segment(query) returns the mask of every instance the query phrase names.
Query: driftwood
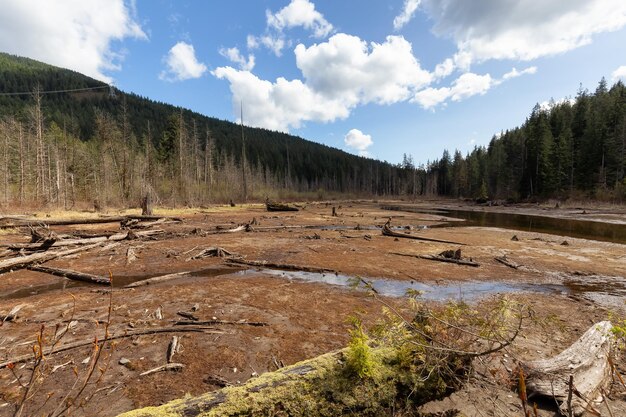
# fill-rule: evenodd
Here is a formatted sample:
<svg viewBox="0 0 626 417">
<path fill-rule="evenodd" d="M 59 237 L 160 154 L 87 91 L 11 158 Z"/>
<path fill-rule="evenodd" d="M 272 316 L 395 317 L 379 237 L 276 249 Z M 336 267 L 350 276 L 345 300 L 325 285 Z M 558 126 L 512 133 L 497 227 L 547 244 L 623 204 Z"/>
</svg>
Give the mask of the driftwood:
<svg viewBox="0 0 626 417">
<path fill-rule="evenodd" d="M 53 259 L 89 250 L 101 245 L 101 243 L 96 243 L 87 245 L 76 248 L 68 249 L 60 251 L 49 251 L 41 253 L 37 253 L 25 256 L 11 258 L 6 260 L 0 261 L 0 274 L 12 270 L 24 268 L 34 263 L 40 263 L 52 260 Z"/>
<path fill-rule="evenodd" d="M 520 364 L 525 371 L 527 392 L 531 395 L 537 395 L 555 398 L 560 404 L 561 410 L 567 411 L 570 402 L 574 414 L 578 416 L 596 400 L 601 400 L 601 392 L 611 381 L 611 366 L 609 361 L 614 341 L 612 334 L 612 325 L 608 320 L 595 324 L 573 344 L 555 357 Z M 572 389 L 570 389 L 570 376 L 573 377 Z"/>
<path fill-rule="evenodd" d="M 257 267 L 266 268 L 270 268 L 282 270 L 293 271 L 298 271 L 318 273 L 334 273 L 335 271 L 330 269 L 313 267 L 295 265 L 291 264 L 272 263 L 267 261 L 249 260 L 234 258 L 228 258 L 226 261 L 227 263 L 253 266 Z"/>
<path fill-rule="evenodd" d="M 158 234 L 163 233 L 163 230 L 147 230 L 149 231 L 127 232 L 122 232 L 107 236 L 102 236 L 74 239 L 62 239 L 54 241 L 51 245 L 45 246 L 38 243 L 14 244 L 9 245 L 8 248 L 14 250 L 21 250 L 38 251 L 47 250 L 51 248 L 80 245 L 88 245 L 90 244 L 125 240 L 137 238 L 148 237 Z"/>
<path fill-rule="evenodd" d="M 231 252 L 227 250 L 220 247 L 210 247 L 200 251 L 200 252 L 193 256 L 187 259 L 187 261 L 199 259 L 206 257 L 239 257 L 239 255 Z"/>
<path fill-rule="evenodd" d="M 198 326 L 193 327 L 191 326 L 175 326 L 171 327 L 166 327 L 147 329 L 128 330 L 123 333 L 115 335 L 109 335 L 107 341 L 115 340 L 137 336 L 162 333 L 173 333 L 192 332 L 216 334 L 224 334 L 224 331 L 212 327 Z M 45 351 L 45 356 L 49 356 L 53 354 L 69 350 L 93 345 L 95 339 L 91 338 L 90 339 L 66 344 Z M 0 370 L 6 367 L 10 364 L 22 363 L 33 359 L 33 353 L 21 355 L 0 363 Z"/>
<path fill-rule="evenodd" d="M 471 260 L 465 260 L 461 259 L 449 258 L 443 256 L 437 255 L 429 255 L 411 254 L 396 252 L 390 252 L 390 254 L 401 256 L 413 257 L 421 259 L 450 263 L 467 266 L 478 267 L 480 266 L 480 264 Z"/>
<path fill-rule="evenodd" d="M 389 226 L 388 223 L 383 226 L 382 230 L 382 234 L 386 236 L 401 238 L 405 238 L 417 240 L 433 242 L 450 244 L 459 245 L 465 245 L 465 244 L 457 242 L 443 240 L 418 236 L 410 234 L 393 231 Z"/>
<path fill-rule="evenodd" d="M 180 363 L 168 363 L 168 364 L 157 367 L 144 372 L 139 375 L 140 376 L 146 376 L 155 373 L 163 371 L 173 370 L 177 371 L 182 369 L 186 366 L 185 365 Z"/>
<path fill-rule="evenodd" d="M 125 216 L 113 216 L 93 218 L 86 218 L 54 219 L 25 218 L 15 219 L 0 224 L 0 229 L 20 227 L 27 227 L 37 225 L 55 226 L 66 225 L 81 225 L 113 223 L 122 222 L 131 219 L 144 220 L 142 221 L 165 219 L 179 222 L 183 219 L 176 217 L 140 215 L 127 215 Z"/>
<path fill-rule="evenodd" d="M 493 257 L 496 261 L 505 265 L 508 267 L 515 269 L 518 269 L 521 265 L 514 262 L 510 260 L 505 255 L 503 256 Z"/>
<path fill-rule="evenodd" d="M 27 304 L 20 304 L 11 309 L 11 310 L 8 314 L 4 315 L 0 315 L 0 327 L 2 326 L 4 322 L 10 322 L 15 320 L 19 317 L 18 316 L 19 311 Z"/>
<path fill-rule="evenodd" d="M 134 282 L 125 286 L 125 288 L 132 288 L 142 286 L 151 285 L 172 280 L 190 276 L 195 272 L 193 271 L 183 271 L 181 272 L 173 273 L 155 277 L 149 278 L 142 280 Z"/>
<path fill-rule="evenodd" d="M 177 353 L 178 353 L 180 345 L 179 344 L 179 340 L 178 336 L 173 336 L 168 346 L 166 357 L 167 363 L 171 363 L 172 361 L 173 356 Z"/>
<path fill-rule="evenodd" d="M 212 320 L 207 320 L 205 321 L 178 321 L 174 322 L 174 326 L 203 325 L 247 325 L 255 327 L 260 327 L 269 326 L 269 323 L 265 322 L 258 322 L 242 320 L 236 321 Z"/>
<path fill-rule="evenodd" d="M 280 211 L 298 211 L 300 210 L 296 207 L 291 206 L 287 204 L 266 202 L 266 207 L 267 211 L 275 212 Z"/>
<path fill-rule="evenodd" d="M 110 285 L 111 283 L 110 279 L 102 276 L 79 272 L 65 269 L 49 267 L 38 265 L 31 265 L 26 267 L 28 270 L 45 273 L 66 278 L 72 280 L 86 282 L 103 285 Z"/>
</svg>

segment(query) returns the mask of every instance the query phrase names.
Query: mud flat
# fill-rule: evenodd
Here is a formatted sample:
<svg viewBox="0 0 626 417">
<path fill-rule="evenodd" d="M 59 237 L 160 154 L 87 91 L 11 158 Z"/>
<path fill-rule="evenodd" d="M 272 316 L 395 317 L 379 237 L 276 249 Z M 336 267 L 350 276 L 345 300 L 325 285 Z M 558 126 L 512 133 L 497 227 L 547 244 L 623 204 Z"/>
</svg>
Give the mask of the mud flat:
<svg viewBox="0 0 626 417">
<path fill-rule="evenodd" d="M 140 407 L 163 404 L 169 400 L 210 391 L 227 384 L 239 384 L 262 373 L 344 347 L 349 339 L 347 317 L 358 312 L 367 328 L 381 318 L 381 304 L 356 285 L 364 279 L 388 302 L 400 309 L 407 307 L 406 289 L 422 291 L 424 302 L 441 303 L 449 299 L 469 302 L 485 309 L 500 296 L 528 304 L 535 312 L 512 347 L 491 357 L 489 371 L 443 402 L 427 405 L 424 411 L 438 412 L 456 408 L 468 415 L 521 415 L 519 400 L 506 384 L 517 359 L 529 360 L 554 355 L 569 345 L 596 321 L 625 314 L 626 278 L 626 246 L 619 237 L 613 240 L 566 229 L 541 232 L 523 225 L 498 226 L 459 219 L 450 209 L 451 202 L 391 202 L 345 201 L 308 204 L 297 212 L 269 212 L 261 205 L 184 210 L 173 214 L 182 221 L 144 219 L 120 231 L 120 222 L 50 225 L 58 241 L 109 236 L 95 247 L 43 262 L 46 267 L 112 278 L 112 287 L 76 281 L 22 268 L 0 274 L 0 317 L 19 307 L 17 314 L 0 327 L 0 363 L 29 355 L 43 324 L 45 337 L 51 339 L 57 326 L 69 329 L 58 346 L 85 344 L 45 356 L 49 371 L 37 394 L 28 402 L 23 415 L 40 414 L 48 410 L 89 366 L 94 336 L 102 339 L 111 308 L 109 335 L 117 337 L 104 351 L 106 368 L 97 385 L 88 386 L 93 394 L 73 415 L 111 416 Z M 27 377 L 32 360 L 22 360 L 10 371 L 6 365 L 0 370 L 0 416 L 12 416 L 23 391 L 15 375 Z M 0 262 L 29 254 L 32 237 L 26 226 L 1 230 Z M 179 370 L 141 375 L 166 363 L 172 337 L 177 335 L 179 346 L 172 360 L 185 366 Z M 595 213 L 592 221 L 606 225 L 626 224 L 626 213 L 616 210 Z M 502 217 L 519 215 L 540 217 L 543 210 L 531 207 L 494 208 Z M 614 415 L 626 415 L 623 393 L 616 386 L 609 402 Z M 475 267 L 437 259 L 442 252 L 459 250 L 461 258 L 480 265 Z M 573 221 L 588 221 L 581 210 L 569 208 L 567 212 L 548 215 Z M 386 222 L 394 232 L 419 239 L 386 236 L 381 233 Z M 556 415 L 550 404 L 540 404 L 539 416 Z M 176 321 L 190 320 L 188 314 L 204 324 L 177 327 Z M 165 275 L 147 285 L 127 286 Z M 122 233 L 129 234 L 120 240 L 109 239 Z M 480 211 L 482 207 L 467 207 L 463 210 Z M 45 251 L 35 246 L 32 252 Z"/>
</svg>

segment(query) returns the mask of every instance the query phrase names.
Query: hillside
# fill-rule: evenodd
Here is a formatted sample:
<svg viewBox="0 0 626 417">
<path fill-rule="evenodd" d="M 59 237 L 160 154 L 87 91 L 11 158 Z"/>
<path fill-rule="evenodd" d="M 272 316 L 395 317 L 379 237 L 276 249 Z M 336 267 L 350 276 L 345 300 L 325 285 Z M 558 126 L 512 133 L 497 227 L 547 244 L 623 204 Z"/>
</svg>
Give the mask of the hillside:
<svg viewBox="0 0 626 417">
<path fill-rule="evenodd" d="M 107 190 L 105 200 L 120 203 L 134 196 L 148 184 L 132 184 L 142 172 L 131 173 L 131 166 L 120 166 L 129 161 L 142 159 L 151 178 L 145 179 L 160 197 L 191 202 L 207 201 L 209 193 L 200 189 L 209 182 L 213 189 L 212 198 L 239 198 L 234 189 L 242 187 L 235 178 L 241 169 L 242 150 L 241 127 L 235 124 L 110 88 L 105 84 L 76 72 L 52 66 L 26 58 L 0 54 L 0 112 L 3 116 L 2 130 L 7 133 L 6 153 L 7 167 L 2 174 L 7 195 L 19 196 L 20 201 L 31 199 L 51 201 L 59 200 L 60 186 L 55 190 L 52 185 L 69 181 L 63 173 L 56 172 L 57 165 L 66 166 L 70 174 L 93 178 L 96 183 L 108 175 L 118 181 L 120 190 Z M 245 134 L 249 194 L 258 198 L 280 191 L 307 192 L 349 192 L 359 194 L 393 194 L 398 192 L 399 176 L 407 174 L 387 163 L 360 157 L 285 133 L 246 127 Z M 53 150 L 49 145 L 55 135 L 73 143 L 74 151 L 99 152 L 106 147 L 110 161 L 102 160 L 101 172 L 83 172 L 76 162 L 72 165 L 53 142 Z M 13 95 L 12 93 L 31 92 L 38 87 L 42 91 L 41 104 L 43 135 L 38 140 L 34 110 L 36 101 L 32 94 Z M 41 155 L 32 155 L 33 163 L 20 166 L 20 140 L 23 148 L 41 140 Z M 77 199 L 91 199 L 90 186 L 84 183 Z M 178 191 L 172 191 L 172 181 L 178 182 Z M 39 165 L 34 172 L 23 171 L 35 165 Z M 195 184 L 195 191 L 179 189 L 188 188 Z M 18 138 L 20 129 L 24 132 L 22 139 Z M 66 142 L 63 151 L 69 152 Z M 53 173 L 47 174 L 51 165 Z"/>
</svg>

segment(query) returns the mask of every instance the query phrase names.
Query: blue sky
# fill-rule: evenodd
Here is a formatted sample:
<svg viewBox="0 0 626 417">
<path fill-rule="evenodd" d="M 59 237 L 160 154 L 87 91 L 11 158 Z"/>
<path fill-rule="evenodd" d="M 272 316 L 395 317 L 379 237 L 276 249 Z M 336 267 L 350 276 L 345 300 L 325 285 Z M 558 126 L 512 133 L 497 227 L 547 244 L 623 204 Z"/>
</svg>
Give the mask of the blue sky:
<svg viewBox="0 0 626 417">
<path fill-rule="evenodd" d="M 622 0 L 391 0 L 386 2 L 370 0 L 232 0 L 227 2 L 170 0 L 0 0 L 0 50 L 71 68 L 143 96 L 192 109 L 209 116 L 237 121 L 239 104 L 243 100 L 245 124 L 285 131 L 357 154 L 398 162 L 406 152 L 419 163 L 438 158 L 444 149 L 467 151 L 477 145 L 485 145 L 495 133 L 521 124 L 535 104 L 575 96 L 580 84 L 593 91 L 603 75 L 610 83 L 626 76 L 626 2 Z"/>
</svg>

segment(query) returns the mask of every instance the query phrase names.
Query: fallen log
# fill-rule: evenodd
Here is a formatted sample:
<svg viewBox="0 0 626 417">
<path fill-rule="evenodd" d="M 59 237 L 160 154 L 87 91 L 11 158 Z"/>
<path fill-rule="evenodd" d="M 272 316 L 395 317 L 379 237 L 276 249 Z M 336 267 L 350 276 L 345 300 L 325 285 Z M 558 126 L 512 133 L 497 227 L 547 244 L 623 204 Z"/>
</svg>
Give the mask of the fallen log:
<svg viewBox="0 0 626 417">
<path fill-rule="evenodd" d="M 111 283 L 110 279 L 106 277 L 102 276 L 96 275 L 75 271 L 38 265 L 30 265 L 25 268 L 32 271 L 45 273 L 66 278 L 72 280 L 97 284 L 102 285 L 110 285 Z"/>
<path fill-rule="evenodd" d="M 267 261 L 249 260 L 234 258 L 229 258 L 225 261 L 230 264 L 236 264 L 252 266 L 263 268 L 270 268 L 282 270 L 293 271 L 298 271 L 318 273 L 335 273 L 336 271 L 330 269 L 304 266 L 302 266 L 291 264 L 287 264 L 275 263 Z"/>
<path fill-rule="evenodd" d="M 554 398 L 560 405 L 562 412 L 568 412 L 570 407 L 576 416 L 582 415 L 586 408 L 592 407 L 594 402 L 602 399 L 602 390 L 610 384 L 612 371 L 610 363 L 610 357 L 614 342 L 611 324 L 608 320 L 594 324 L 573 344 L 555 357 L 520 364 L 526 375 L 526 389 L 530 396 L 535 395 Z M 574 378 L 570 389 L 570 377 Z"/>
<path fill-rule="evenodd" d="M 193 271 L 183 271 L 181 272 L 173 273 L 141 280 L 132 283 L 125 286 L 124 288 L 133 288 L 141 286 L 151 285 L 172 280 L 190 276 L 195 272 Z"/>
<path fill-rule="evenodd" d="M 14 250 L 20 250 L 39 251 L 51 248 L 79 245 L 86 245 L 90 244 L 125 240 L 133 238 L 149 237 L 158 234 L 163 233 L 163 230 L 157 229 L 159 230 L 152 230 L 132 232 L 122 232 L 107 236 L 102 236 L 86 238 L 72 239 L 62 239 L 54 241 L 51 245 L 46 246 L 38 243 L 12 244 L 8 246 L 9 249 Z"/>
<path fill-rule="evenodd" d="M 231 386 L 196 396 L 187 396 L 160 406 L 143 408 L 123 413 L 117 417 L 181 417 L 186 416 L 223 417 L 269 415 L 301 416 L 360 415 L 392 415 L 391 411 L 426 402 L 441 397 L 444 391 L 439 388 L 451 383 L 436 373 L 432 376 L 425 374 L 418 376 L 429 382 L 409 387 L 406 382 L 410 377 L 390 349 L 377 348 L 370 351 L 384 377 L 362 379 L 350 374 L 346 365 L 346 349 L 332 352 L 263 374 L 237 386 Z M 206 381 L 218 385 L 230 385 L 226 380 L 209 376 Z M 410 399 L 400 393 L 404 392 L 411 392 Z"/>
<path fill-rule="evenodd" d="M 192 332 L 216 334 L 224 334 L 224 331 L 212 327 L 198 326 L 176 326 L 172 327 L 166 327 L 146 329 L 127 330 L 123 333 L 115 335 L 109 335 L 107 341 L 116 340 L 136 336 L 163 333 L 173 333 Z M 93 345 L 94 341 L 93 336 L 91 339 L 66 344 L 49 349 L 45 352 L 45 356 L 49 356 L 61 352 L 69 350 Z M 21 363 L 33 359 L 33 353 L 17 356 L 6 361 L 0 363 L 0 370 L 11 364 Z"/>
<path fill-rule="evenodd" d="M 388 252 L 394 255 L 412 257 L 422 259 L 442 262 L 447 263 L 452 263 L 467 266 L 475 267 L 479 267 L 480 264 L 471 260 L 467 260 L 450 258 L 444 257 L 445 256 L 432 255 L 410 254 L 397 252 Z"/>
<path fill-rule="evenodd" d="M 514 262 L 510 260 L 505 255 L 503 256 L 498 256 L 493 258 L 498 262 L 503 264 L 508 267 L 515 269 L 518 269 L 521 265 Z"/>
<path fill-rule="evenodd" d="M 12 270 L 24 268 L 34 263 L 42 263 L 61 257 L 92 249 L 101 245 L 101 242 L 70 249 L 59 251 L 50 251 L 39 253 L 35 253 L 30 255 L 11 258 L 6 260 L 0 261 L 0 274 Z"/>
<path fill-rule="evenodd" d="M 0 229 L 20 227 L 26 227 L 36 225 L 58 226 L 67 225 L 97 224 L 114 223 L 125 221 L 129 219 L 146 220 L 155 220 L 164 219 L 179 222 L 183 220 L 177 217 L 157 216 L 127 215 L 125 216 L 115 216 L 92 218 L 49 219 L 32 218 L 18 219 L 0 224 Z"/>
<path fill-rule="evenodd" d="M 286 211 L 298 211 L 300 210 L 296 207 L 291 206 L 287 204 L 279 203 L 272 203 L 268 202 L 267 201 L 266 206 L 267 211 L 273 212 Z"/>
<path fill-rule="evenodd" d="M 423 237 L 410 234 L 393 231 L 388 224 L 385 224 L 382 229 L 382 234 L 391 237 L 404 238 L 432 242 L 459 245 L 466 245 L 462 243 L 450 241 Z"/>
</svg>

